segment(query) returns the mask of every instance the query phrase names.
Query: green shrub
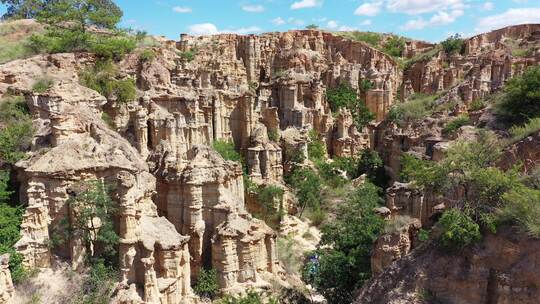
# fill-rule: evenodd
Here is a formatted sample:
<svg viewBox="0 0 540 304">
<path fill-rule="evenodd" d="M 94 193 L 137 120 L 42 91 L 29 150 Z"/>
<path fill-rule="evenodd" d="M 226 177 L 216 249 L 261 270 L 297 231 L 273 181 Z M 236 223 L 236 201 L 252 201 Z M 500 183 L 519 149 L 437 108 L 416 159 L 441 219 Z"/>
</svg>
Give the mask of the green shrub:
<svg viewBox="0 0 540 304">
<path fill-rule="evenodd" d="M 441 42 L 441 45 L 446 54 L 450 55 L 458 53 L 463 53 L 465 45 L 464 41 L 459 34 L 456 34 L 449 37 L 445 40 Z"/>
<path fill-rule="evenodd" d="M 81 294 L 75 299 L 74 303 L 94 304 L 102 304 L 109 303 L 113 295 L 116 283 L 120 278 L 118 271 L 112 267 L 104 264 L 103 261 L 97 261 L 91 264 L 88 275 L 83 282 Z"/>
<path fill-rule="evenodd" d="M 306 26 L 306 29 L 315 30 L 319 28 L 319 26 L 315 24 L 310 24 Z"/>
<path fill-rule="evenodd" d="M 109 127 L 113 128 L 115 127 L 114 124 L 113 120 L 110 116 L 110 115 L 105 112 L 103 112 L 101 116 L 102 119 Z"/>
<path fill-rule="evenodd" d="M 218 140 L 213 143 L 213 148 L 226 160 L 234 161 L 238 162 L 242 162 L 242 158 L 240 154 L 236 151 L 233 143 L 229 141 L 219 140 Z"/>
<path fill-rule="evenodd" d="M 9 176 L 9 172 L 5 171 L 0 171 L 0 255 L 6 253 L 10 254 L 9 266 L 12 278 L 15 283 L 19 283 L 27 277 L 28 273 L 22 265 L 23 258 L 21 254 L 17 253 L 13 247 L 20 238 L 20 226 L 22 222 L 22 217 L 25 209 L 21 206 L 12 207 L 8 203 L 12 192 L 8 190 Z"/>
<path fill-rule="evenodd" d="M 134 101 L 136 99 L 137 93 L 136 87 L 134 79 L 125 79 L 123 80 L 117 80 L 113 85 L 114 89 L 113 90 L 113 95 L 116 96 L 116 101 L 120 103 L 126 103 Z"/>
<path fill-rule="evenodd" d="M 354 89 L 347 85 L 342 83 L 336 88 L 331 88 L 327 90 L 327 97 L 330 107 L 333 112 L 339 111 L 339 109 L 344 108 L 348 109 L 351 113 L 356 127 L 360 130 L 371 121 L 375 119 L 375 115 L 371 113 L 364 103 L 358 99 L 358 94 Z M 372 88 L 372 83 L 368 80 L 364 79 L 360 84 L 361 90 L 367 91 Z"/>
<path fill-rule="evenodd" d="M 406 40 L 402 37 L 396 36 L 391 36 L 391 38 L 387 40 L 383 46 L 383 52 L 393 57 L 401 57 L 405 48 L 405 44 Z"/>
<path fill-rule="evenodd" d="M 392 107 L 388 115 L 388 119 L 400 125 L 403 125 L 417 121 L 418 121 L 430 115 L 431 115 L 432 111 L 435 106 L 435 101 L 438 97 L 438 95 L 432 95 L 416 94 L 411 96 L 410 100 L 406 102 L 398 104 Z"/>
<path fill-rule="evenodd" d="M 449 134 L 456 132 L 460 127 L 470 124 L 470 120 L 468 116 L 469 115 L 461 115 L 456 118 L 448 122 L 445 126 L 442 133 Z"/>
<path fill-rule="evenodd" d="M 302 277 L 306 283 L 310 284 L 320 293 L 324 296 L 329 303 L 351 303 L 357 289 L 361 287 L 371 276 L 371 268 L 370 261 L 373 244 L 383 231 L 384 220 L 372 210 L 379 206 L 382 200 L 379 196 L 379 189 L 371 183 L 367 182 L 351 193 L 346 201 L 338 207 L 335 220 L 321 227 L 322 238 L 318 249 L 310 254 L 303 268 Z"/>
<path fill-rule="evenodd" d="M 536 238 L 540 238 L 540 189 L 533 189 L 523 186 L 519 187 L 516 187 L 505 193 L 502 198 L 506 203 L 502 209 L 502 219 L 516 223 L 532 236 Z"/>
<path fill-rule="evenodd" d="M 80 239 L 87 252 L 86 263 L 91 267 L 99 264 L 103 264 L 108 268 L 113 268 L 117 266 L 118 259 L 117 252 L 120 239 L 115 230 L 114 223 L 114 219 L 117 217 L 118 209 L 117 203 L 112 200 L 111 195 L 112 189 L 102 181 L 98 180 L 88 180 L 74 184 L 71 188 L 73 194 L 67 201 L 69 207 L 74 213 L 74 220 L 70 221 L 63 219 L 51 227 L 51 246 L 55 247 L 62 244 L 67 244 L 75 236 Z M 97 233 L 93 227 L 87 224 L 95 219 L 99 219 L 101 225 Z"/>
<path fill-rule="evenodd" d="M 429 231 L 422 229 L 420 229 L 418 233 L 418 240 L 422 241 L 420 242 L 425 242 L 429 240 Z"/>
<path fill-rule="evenodd" d="M 441 166 L 434 162 L 419 159 L 412 155 L 404 153 L 401 158 L 401 169 L 400 173 L 402 182 L 410 182 L 414 181 L 419 186 L 437 189 L 441 189 L 446 182 L 447 171 L 445 167 Z"/>
<path fill-rule="evenodd" d="M 316 161 L 316 167 L 321 178 L 324 180 L 325 184 L 332 188 L 338 188 L 344 186 L 347 180 L 341 173 L 341 169 L 338 163 L 334 162 Z"/>
<path fill-rule="evenodd" d="M 540 117 L 538 117 L 528 121 L 527 123 L 521 126 L 514 126 L 510 129 L 510 133 L 512 137 L 511 142 L 516 142 L 521 140 L 538 132 L 540 132 Z"/>
<path fill-rule="evenodd" d="M 131 52 L 135 49 L 137 44 L 136 40 L 131 37 L 127 36 L 118 36 L 106 37 L 94 36 L 89 44 L 88 51 L 96 54 L 98 58 L 106 60 L 113 60 L 118 61 L 122 59 L 125 55 Z"/>
<path fill-rule="evenodd" d="M 283 205 L 283 199 L 284 191 L 281 187 L 273 185 L 268 185 L 264 186 L 263 185 L 259 186 L 252 186 L 251 189 L 255 192 L 257 200 L 261 208 L 261 212 L 254 215 L 258 218 L 264 220 L 270 227 L 275 228 L 279 228 L 279 224 L 284 214 Z"/>
<path fill-rule="evenodd" d="M 514 124 L 522 124 L 529 120 L 540 116 L 540 66 L 532 66 L 523 75 L 514 77 L 507 82 L 504 88 L 504 95 L 495 106 L 496 113 L 505 120 L 506 120 Z"/>
<path fill-rule="evenodd" d="M 326 147 L 324 143 L 319 137 L 319 136 L 315 130 L 310 130 L 309 134 L 310 140 L 308 144 L 308 156 L 310 160 L 315 161 L 319 161 L 325 158 L 326 156 Z"/>
<path fill-rule="evenodd" d="M 481 99 L 476 99 L 470 104 L 469 109 L 469 111 L 477 111 L 482 109 L 486 107 L 485 102 Z"/>
<path fill-rule="evenodd" d="M 34 83 L 32 87 L 32 91 L 35 93 L 42 93 L 46 92 L 49 88 L 51 88 L 54 83 L 54 82 L 52 79 L 48 78 L 41 78 Z"/>
<path fill-rule="evenodd" d="M 182 59 L 188 62 L 190 62 L 194 60 L 196 55 L 196 52 L 193 50 L 186 50 L 188 51 L 180 52 L 179 54 Z"/>
<path fill-rule="evenodd" d="M 207 270 L 205 269 L 201 269 L 198 275 L 192 290 L 198 295 L 205 298 L 214 299 L 217 294 L 219 290 L 219 286 L 218 282 L 217 271 L 214 269 Z"/>
<path fill-rule="evenodd" d="M 320 209 L 321 205 L 321 187 L 322 181 L 315 171 L 307 168 L 299 168 L 294 170 L 291 176 L 286 179 L 287 183 L 294 189 L 300 208 L 301 208 L 299 217 L 301 217 L 305 209 L 316 210 Z"/>
<path fill-rule="evenodd" d="M 372 32 L 368 32 L 352 31 L 354 32 L 346 33 L 345 36 L 346 37 L 352 40 L 365 42 L 375 47 L 379 46 L 380 42 L 381 42 L 382 38 L 381 34 Z"/>
<path fill-rule="evenodd" d="M 279 142 L 280 136 L 278 129 L 268 129 L 267 133 L 269 140 L 276 142 Z"/>
<path fill-rule="evenodd" d="M 0 105 L 0 122 L 5 126 L 0 131 L 0 160 L 6 163 L 13 164 L 23 158 L 27 149 L 29 149 L 33 135 L 33 129 L 32 120 L 27 107 L 22 98 L 15 97 L 11 97 L 4 100 Z"/>
<path fill-rule="evenodd" d="M 108 99 L 115 98 L 118 103 L 127 103 L 135 100 L 137 94 L 135 81 L 129 78 L 127 79 L 117 80 L 118 72 L 114 64 L 109 60 L 104 61 L 99 61 L 93 66 L 82 71 L 79 76 L 79 80 L 80 84 L 96 91 Z"/>
<path fill-rule="evenodd" d="M 327 216 L 325 212 L 321 209 L 319 208 L 309 212 L 308 217 L 311 222 L 312 225 L 316 227 L 318 227 L 326 220 Z"/>
<path fill-rule="evenodd" d="M 279 303 L 277 299 L 271 297 L 265 301 L 263 299 L 261 295 L 255 291 L 249 290 L 246 295 L 236 297 L 228 295 L 219 301 L 218 300 L 218 304 L 264 304 L 262 303 L 269 304 L 277 304 Z"/>
<path fill-rule="evenodd" d="M 441 49 L 440 45 L 435 47 L 425 52 L 418 54 L 411 58 L 405 61 L 403 67 L 404 71 L 406 71 L 410 69 L 413 65 L 419 62 L 425 62 L 430 60 L 436 56 L 437 56 Z"/>
<path fill-rule="evenodd" d="M 448 249 L 461 249 L 473 244 L 481 240 L 481 235 L 479 225 L 465 213 L 457 209 L 452 209 L 444 212 L 438 223 L 443 230 L 440 240 L 442 246 Z"/>
<path fill-rule="evenodd" d="M 18 59 L 27 58 L 35 53 L 27 47 L 30 35 L 26 33 L 39 33 L 43 30 L 39 24 L 28 24 L 24 23 L 4 21 L 5 22 L 0 23 L 0 64 L 1 64 Z"/>
</svg>

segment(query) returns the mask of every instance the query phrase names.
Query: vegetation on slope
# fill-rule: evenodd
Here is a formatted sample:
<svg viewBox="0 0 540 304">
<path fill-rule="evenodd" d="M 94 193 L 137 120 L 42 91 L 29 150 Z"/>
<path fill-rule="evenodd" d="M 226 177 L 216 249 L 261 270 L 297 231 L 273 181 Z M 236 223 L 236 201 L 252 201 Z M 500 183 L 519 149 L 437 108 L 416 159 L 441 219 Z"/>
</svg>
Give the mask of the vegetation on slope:
<svg viewBox="0 0 540 304">
<path fill-rule="evenodd" d="M 353 117 L 354 123 L 358 130 L 360 130 L 376 117 L 372 114 L 366 106 L 364 101 L 360 100 L 356 90 L 345 84 L 341 84 L 337 87 L 328 89 L 327 94 L 327 98 L 331 108 L 334 113 L 338 112 L 341 108 L 349 110 Z M 363 83 L 361 90 L 364 92 L 370 89 L 372 85 L 369 81 Z"/>
<path fill-rule="evenodd" d="M 384 226 L 384 220 L 374 212 L 374 208 L 379 206 L 382 201 L 379 195 L 379 189 L 369 182 L 362 185 L 350 195 L 348 200 L 339 207 L 335 220 L 321 227 L 322 237 L 319 249 L 311 253 L 304 267 L 303 276 L 304 281 L 310 284 L 331 303 L 350 303 L 354 295 L 354 291 L 362 285 L 371 275 L 370 257 L 373 244 L 383 230 Z"/>
</svg>

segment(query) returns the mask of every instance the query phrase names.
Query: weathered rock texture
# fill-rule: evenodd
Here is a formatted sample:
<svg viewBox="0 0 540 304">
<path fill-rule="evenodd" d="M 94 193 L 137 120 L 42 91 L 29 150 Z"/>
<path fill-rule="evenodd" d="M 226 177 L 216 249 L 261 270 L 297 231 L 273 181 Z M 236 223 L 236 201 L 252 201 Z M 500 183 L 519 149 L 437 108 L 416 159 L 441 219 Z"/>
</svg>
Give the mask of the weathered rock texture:
<svg viewBox="0 0 540 304">
<path fill-rule="evenodd" d="M 12 298 L 15 291 L 12 280 L 11 275 L 9 268 L 9 264 L 10 254 L 5 254 L 0 256 L 0 303 L 6 303 Z"/>
<path fill-rule="evenodd" d="M 390 265 L 395 261 L 409 254 L 413 248 L 416 234 L 421 227 L 421 224 L 419 220 L 408 217 L 401 217 L 402 225 L 401 227 L 397 227 L 396 231 L 389 232 L 384 234 L 378 238 L 374 246 L 373 253 L 371 257 L 371 269 L 374 275 L 381 273 L 384 269 Z"/>
<path fill-rule="evenodd" d="M 24 256 L 24 265 L 28 267 L 50 267 L 53 253 L 70 259 L 74 268 L 78 268 L 82 263 L 87 252 L 80 239 L 73 238 L 67 243 L 51 250 L 49 243 L 56 226 L 65 218 L 71 218 L 74 212 L 67 203 L 73 188 L 81 181 L 99 180 L 115 187 L 113 199 L 119 204 L 120 266 L 125 284 L 136 284 L 143 289 L 144 299 L 147 303 L 177 303 L 191 294 L 190 288 L 189 253 L 187 247 L 188 237 L 181 236 L 165 218 L 158 217 L 156 207 L 151 199 L 155 191 L 155 178 L 149 173 L 147 165 L 132 146 L 117 133 L 111 130 L 99 117 L 99 107 L 107 101 L 103 97 L 90 90 L 73 83 L 59 82 L 45 93 L 37 96 L 29 94 L 28 101 L 37 126 L 45 126 L 40 135 L 46 138 L 51 145 L 32 154 L 30 158 L 18 163 L 23 187 L 21 191 L 24 201 L 28 202 L 22 225 L 21 238 L 15 246 Z"/>
<path fill-rule="evenodd" d="M 414 252 L 410 255 L 397 261 L 380 274 L 367 283 L 361 291 L 355 303 L 386 304 L 409 303 L 424 303 L 428 301 L 456 304 L 490 303 L 499 304 L 508 304 L 513 303 L 530 304 L 537 303 L 540 298 L 540 279 L 538 265 L 540 244 L 538 240 L 529 238 L 510 229 L 501 229 L 496 235 L 488 234 L 479 245 L 459 253 L 443 252 L 431 246 Z"/>
<path fill-rule="evenodd" d="M 411 68 L 404 73 L 404 83 L 409 83 L 415 93 L 432 94 L 443 91 L 453 91 L 459 99 L 468 104 L 474 100 L 481 98 L 501 88 L 507 80 L 515 75 L 519 75 L 529 66 L 537 64 L 539 59 L 538 52 L 540 37 L 540 24 L 529 24 L 506 27 L 502 29 L 479 35 L 465 40 L 463 55 L 454 55 L 450 56 L 441 51 L 431 59 L 413 64 Z"/>
<path fill-rule="evenodd" d="M 248 283 L 261 284 L 260 272 L 277 273 L 278 268 L 275 244 L 275 233 L 263 222 L 255 219 L 245 210 L 244 187 L 241 167 L 238 163 L 224 160 L 219 154 L 209 147 L 197 145 L 190 149 L 184 162 L 166 157 L 173 154 L 159 153 L 152 156 L 166 155 L 154 172 L 158 178 L 158 194 L 157 199 L 159 211 L 169 219 L 181 233 L 190 236 L 189 247 L 190 251 L 192 276 L 196 275 L 202 267 L 214 267 L 218 272 L 220 286 L 225 289 L 234 289 L 239 284 Z"/>
</svg>

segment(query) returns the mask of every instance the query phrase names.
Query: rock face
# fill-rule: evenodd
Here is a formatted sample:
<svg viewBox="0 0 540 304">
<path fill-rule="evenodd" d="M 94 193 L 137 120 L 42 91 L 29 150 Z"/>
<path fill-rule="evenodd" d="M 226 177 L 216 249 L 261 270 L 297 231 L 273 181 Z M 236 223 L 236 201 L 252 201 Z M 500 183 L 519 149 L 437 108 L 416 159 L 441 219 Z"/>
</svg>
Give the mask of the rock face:
<svg viewBox="0 0 540 304">
<path fill-rule="evenodd" d="M 503 155 L 499 164 L 500 167 L 505 170 L 509 169 L 513 166 L 520 162 L 522 163 L 525 173 L 530 172 L 536 168 L 540 162 L 540 132 L 537 132 L 509 146 L 503 151 Z"/>
<path fill-rule="evenodd" d="M 409 84 L 414 92 L 428 94 L 451 90 L 467 105 L 474 100 L 479 99 L 501 88 L 507 80 L 515 75 L 519 75 L 529 66 L 535 65 L 539 59 L 537 53 L 539 42 L 540 25 L 536 24 L 522 25 L 512 26 L 473 37 L 465 40 L 463 55 L 448 56 L 441 51 L 438 55 L 429 60 L 416 63 L 404 73 L 404 83 Z M 516 53 L 516 49 L 523 51 L 523 55 Z"/>
<path fill-rule="evenodd" d="M 395 231 L 384 234 L 378 238 L 374 246 L 373 253 L 371 259 L 371 268 L 374 275 L 381 273 L 385 268 L 389 266 L 395 261 L 409 254 L 413 247 L 417 231 L 421 228 L 421 222 L 417 219 L 408 218 L 402 217 L 407 221 Z"/>
<path fill-rule="evenodd" d="M 10 254 L 5 254 L 0 256 L 0 303 L 6 303 L 12 298 L 15 291 L 12 280 L 11 275 L 9 268 L 9 262 Z"/>
<path fill-rule="evenodd" d="M 463 303 L 489 303 L 502 304 L 519 303 L 530 304 L 537 303 L 540 296 L 540 281 L 538 265 L 540 244 L 538 240 L 517 234 L 511 229 L 503 229 L 495 235 L 488 234 L 480 245 L 471 248 L 459 253 L 449 253 L 430 247 L 417 251 L 388 267 L 385 271 L 368 282 L 361 291 L 355 303 L 384 303 L 388 304 L 407 303 L 424 303 L 428 301 L 448 303 L 452 304 Z"/>
<path fill-rule="evenodd" d="M 255 219 L 245 210 L 244 191 L 242 171 L 238 163 L 224 160 L 217 152 L 206 146 L 195 146 L 187 152 L 187 159 L 183 162 L 167 158 L 168 152 L 162 153 L 166 156 L 155 171 L 158 178 L 158 194 L 157 199 L 159 212 L 167 217 L 181 233 L 190 236 L 189 246 L 191 259 L 191 274 L 195 277 L 202 267 L 214 267 L 218 272 L 220 286 L 224 289 L 240 289 L 237 284 L 250 283 L 261 284 L 260 272 L 278 273 L 275 243 L 275 233 L 263 222 Z"/>
<path fill-rule="evenodd" d="M 115 187 L 113 199 L 119 204 L 120 266 L 125 284 L 135 284 L 142 287 L 144 301 L 148 303 L 177 303 L 191 294 L 190 283 L 190 262 L 187 244 L 188 237 L 181 236 L 165 218 L 158 217 L 157 209 L 152 200 L 155 189 L 155 178 L 149 173 L 147 165 L 132 146 L 117 133 L 111 130 L 98 116 L 100 106 L 107 101 L 93 91 L 72 83 L 60 82 L 40 96 L 28 95 L 28 101 L 37 126 L 46 126 L 41 134 L 50 143 L 50 147 L 36 152 L 28 159 L 18 163 L 20 179 L 24 182 L 21 191 L 23 197 L 28 203 L 23 219 L 21 238 L 14 247 L 23 254 L 25 267 L 50 267 L 52 253 L 70 259 L 75 269 L 82 264 L 87 253 L 81 239 L 74 238 L 52 250 L 49 244 L 54 228 L 65 218 L 71 218 L 75 214 L 67 202 L 78 182 L 89 180 L 98 180 Z"/>
</svg>

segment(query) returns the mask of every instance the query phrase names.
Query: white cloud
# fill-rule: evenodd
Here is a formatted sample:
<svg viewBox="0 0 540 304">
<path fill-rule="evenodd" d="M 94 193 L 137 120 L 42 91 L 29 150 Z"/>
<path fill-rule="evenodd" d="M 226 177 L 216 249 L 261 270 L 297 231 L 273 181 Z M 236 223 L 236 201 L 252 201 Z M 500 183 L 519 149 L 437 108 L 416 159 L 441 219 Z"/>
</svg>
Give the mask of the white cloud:
<svg viewBox="0 0 540 304">
<path fill-rule="evenodd" d="M 375 16 L 380 12 L 382 4 L 384 4 L 381 2 L 374 2 L 370 3 L 365 3 L 361 5 L 355 10 L 354 14 L 356 15 L 371 16 Z"/>
<path fill-rule="evenodd" d="M 436 26 L 447 25 L 453 23 L 458 17 L 462 16 L 464 12 L 461 10 L 454 10 L 449 13 L 445 12 L 446 11 L 441 11 L 434 15 L 427 21 L 422 18 L 414 19 L 415 20 L 410 20 L 401 28 L 404 30 L 419 30 L 429 26 Z"/>
<path fill-rule="evenodd" d="M 321 6 L 323 2 L 322 0 L 302 0 L 293 3 L 290 8 L 294 10 L 299 9 L 307 8 L 311 8 L 319 6 Z"/>
<path fill-rule="evenodd" d="M 338 29 L 338 31 L 357 31 L 358 29 L 356 27 L 344 26 L 340 26 Z"/>
<path fill-rule="evenodd" d="M 203 35 L 214 35 L 219 33 L 218 29 L 217 28 L 214 24 L 208 23 L 202 23 L 200 24 L 196 24 L 189 26 L 189 33 L 192 35 L 198 36 Z"/>
<path fill-rule="evenodd" d="M 258 33 L 262 32 L 262 29 L 256 26 L 252 26 L 248 27 L 244 27 L 236 29 L 228 29 L 221 32 L 224 33 L 231 33 L 243 35 L 248 34 L 254 33 Z"/>
<path fill-rule="evenodd" d="M 368 19 L 360 23 L 360 25 L 364 26 L 368 26 L 372 24 L 372 21 Z"/>
<path fill-rule="evenodd" d="M 426 13 L 448 9 L 463 9 L 468 6 L 464 5 L 464 0 L 387 0 L 386 6 L 390 11 L 395 12 L 402 12 L 413 15 Z"/>
<path fill-rule="evenodd" d="M 494 9 L 494 4 L 491 2 L 484 2 L 482 6 L 482 10 L 486 11 L 490 11 Z"/>
<path fill-rule="evenodd" d="M 262 29 L 256 26 L 245 27 L 233 29 L 218 30 L 218 28 L 214 24 L 210 23 L 203 23 L 199 24 L 190 25 L 188 29 L 190 35 L 198 36 L 207 35 L 213 35 L 225 33 L 231 33 L 243 35 L 243 34 L 256 33 L 262 32 Z"/>
<path fill-rule="evenodd" d="M 338 23 L 336 21 L 332 20 L 330 20 L 329 22 L 328 20 L 327 26 L 329 29 L 333 29 L 338 28 Z"/>
<path fill-rule="evenodd" d="M 275 25 L 282 25 L 286 23 L 286 21 L 280 17 L 278 17 L 270 21 Z"/>
<path fill-rule="evenodd" d="M 475 30 L 477 33 L 482 32 L 486 32 L 492 30 L 498 29 L 506 26 L 530 23 L 540 23 L 540 8 L 521 8 L 517 9 L 510 9 L 501 14 L 489 16 L 484 18 L 480 19 Z"/>
<path fill-rule="evenodd" d="M 264 6 L 260 5 L 243 5 L 242 8 L 242 10 L 247 11 L 245 12 L 258 13 L 262 12 L 265 10 Z"/>
<path fill-rule="evenodd" d="M 193 10 L 189 7 L 185 7 L 175 6 L 174 8 L 173 6 L 173 11 L 179 13 L 191 13 L 192 11 Z"/>
</svg>

